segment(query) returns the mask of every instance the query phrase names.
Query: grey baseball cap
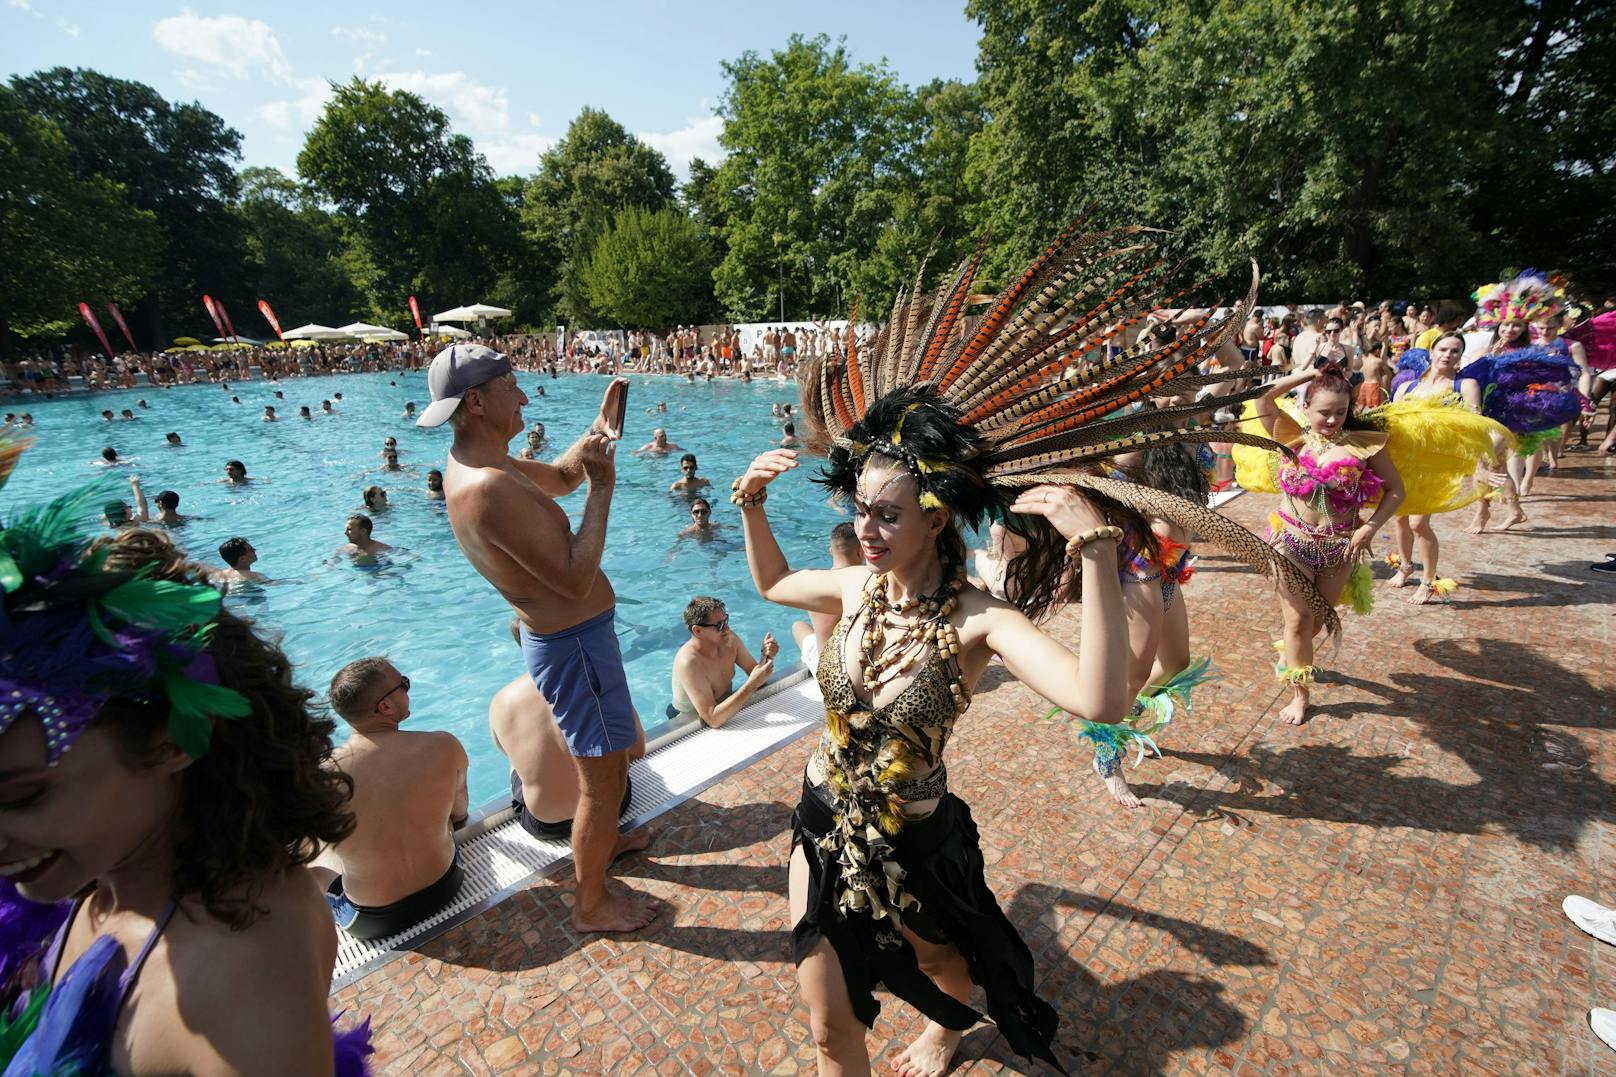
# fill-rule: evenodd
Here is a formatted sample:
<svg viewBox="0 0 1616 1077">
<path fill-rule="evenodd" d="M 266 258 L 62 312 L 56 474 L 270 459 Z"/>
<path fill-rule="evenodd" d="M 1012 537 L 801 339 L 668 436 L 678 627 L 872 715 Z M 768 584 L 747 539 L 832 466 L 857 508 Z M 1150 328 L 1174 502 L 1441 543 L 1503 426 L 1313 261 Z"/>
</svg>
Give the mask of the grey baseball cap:
<svg viewBox="0 0 1616 1077">
<path fill-rule="evenodd" d="M 484 345 L 459 343 L 446 348 L 433 359 L 428 372 L 428 381 L 432 402 L 422 413 L 415 424 L 420 427 L 436 427 L 447 421 L 458 406 L 465 391 L 512 372 L 512 367 L 507 357 Z"/>
</svg>

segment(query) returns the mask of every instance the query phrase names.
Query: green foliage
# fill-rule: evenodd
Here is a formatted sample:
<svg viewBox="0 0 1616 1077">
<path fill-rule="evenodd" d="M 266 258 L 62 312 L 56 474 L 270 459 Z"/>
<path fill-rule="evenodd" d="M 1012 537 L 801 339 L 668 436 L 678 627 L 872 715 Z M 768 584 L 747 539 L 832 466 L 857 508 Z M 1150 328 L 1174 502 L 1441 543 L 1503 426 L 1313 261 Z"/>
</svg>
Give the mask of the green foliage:
<svg viewBox="0 0 1616 1077">
<path fill-rule="evenodd" d="M 1101 223 L 1136 221 L 1174 229 L 1193 273 L 1226 274 L 1254 255 L 1264 267 L 1267 294 L 1314 301 L 1356 295 L 1462 295 L 1510 262 L 1530 261 L 1591 277 L 1610 273 L 1616 130 L 1610 111 L 1613 31 L 1592 2 L 1465 5 L 1453 0 L 1387 0 L 1292 4 L 1273 0 L 1149 0 L 1145 3 L 970 0 L 966 12 L 980 23 L 979 84 L 991 120 L 970 146 L 971 219 L 994 233 L 988 264 L 999 272 L 1029 255 L 1048 235 L 1087 206 Z"/>
<path fill-rule="evenodd" d="M 200 104 L 171 104 L 149 86 L 87 70 L 60 67 L 11 80 L 23 107 L 57 125 L 68 142 L 70 167 L 81 181 L 99 177 L 121 186 L 129 203 L 154 215 L 161 246 L 155 267 L 143 275 L 147 299 L 142 305 L 148 334 L 160 339 L 164 318 L 199 328 L 204 320 L 199 295 L 209 291 L 238 310 L 248 298 L 243 291 L 239 260 L 240 233 L 226 205 L 236 195 L 240 135 Z"/>
<path fill-rule="evenodd" d="M 571 123 L 565 136 L 541 156 L 538 172 L 527 185 L 521 219 L 525 239 L 531 246 L 533 265 L 550 267 L 538 283 L 553 292 L 558 320 L 576 325 L 591 325 L 596 315 L 583 282 L 583 268 L 598 236 L 609 226 L 618 212 L 626 208 L 661 209 L 675 200 L 675 181 L 662 154 L 641 142 L 603 111 L 585 107 Z"/>
<path fill-rule="evenodd" d="M 0 350 L 9 350 L 9 335 L 56 335 L 77 322 L 76 303 L 87 300 L 100 312 L 103 301 L 129 302 L 142 295 L 145 281 L 155 274 L 161 240 L 154 214 L 132 207 L 122 187 L 97 174 L 81 178 L 72 166 L 69 143 L 57 125 L 28 108 L 14 90 L 0 85 L 0 249 L 6 253 L 0 260 Z"/>
<path fill-rule="evenodd" d="M 273 168 L 248 168 L 241 173 L 241 196 L 234 209 L 243 223 L 245 272 L 253 283 L 254 299 L 263 298 L 270 303 L 285 329 L 360 309 L 360 296 L 351 267 L 345 263 L 342 230 L 329 212 L 316 204 L 296 182 Z M 243 321 L 256 322 L 259 316 L 254 309 L 245 318 L 235 317 L 238 331 L 246 332 Z"/>
<path fill-rule="evenodd" d="M 727 253 L 714 274 L 717 296 L 731 317 L 741 320 L 776 317 L 783 300 L 787 318 L 845 313 L 853 298 L 849 288 L 869 285 L 859 274 L 875 247 L 878 234 L 894 222 L 897 202 L 915 171 L 915 148 L 922 128 L 911 96 L 885 65 L 851 65 L 844 44 L 796 35 L 766 59 L 751 51 L 722 66 L 730 83 L 717 110 L 725 121 L 720 140 L 729 155 L 713 180 L 718 210 L 726 217 Z"/>
<path fill-rule="evenodd" d="M 713 248 L 709 228 L 674 208 L 655 210 L 631 207 L 621 210 L 595 242 L 587 260 L 583 263 L 580 279 L 587 301 L 608 325 L 626 328 L 667 326 L 702 322 L 713 310 L 712 289 Z"/>
<path fill-rule="evenodd" d="M 368 305 L 367 316 L 385 323 L 404 324 L 406 295 L 418 294 L 424 306 L 473 302 L 492 289 L 510 257 L 515 223 L 487 165 L 467 137 L 451 132 L 447 115 L 414 94 L 358 79 L 333 88 L 335 94 L 310 132 L 298 159 L 299 174 L 316 194 L 333 206 L 342 220 L 348 252 L 345 260 Z"/>
</svg>

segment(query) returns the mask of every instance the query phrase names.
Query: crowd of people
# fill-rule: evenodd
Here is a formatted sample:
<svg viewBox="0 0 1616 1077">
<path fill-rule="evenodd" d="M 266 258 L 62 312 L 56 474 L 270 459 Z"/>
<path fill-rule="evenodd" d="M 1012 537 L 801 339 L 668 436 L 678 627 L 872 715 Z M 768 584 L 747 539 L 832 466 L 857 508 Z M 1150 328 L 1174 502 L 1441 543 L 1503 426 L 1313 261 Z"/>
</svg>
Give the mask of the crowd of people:
<svg viewBox="0 0 1616 1077">
<path fill-rule="evenodd" d="M 1036 993 L 1032 955 L 989 888 L 970 808 L 947 788 L 946 743 L 992 661 L 1059 708 L 1117 804 L 1138 807 L 1123 768 L 1154 750 L 1209 667 L 1194 656 L 1185 603 L 1198 545 L 1216 545 L 1278 583 L 1276 678 L 1291 693 L 1282 720 L 1307 721 L 1320 637 L 1341 632 L 1338 604 L 1368 612 L 1375 537 L 1396 520 L 1392 588 L 1418 580 L 1412 602 L 1439 603 L 1454 583 L 1439 576 L 1432 517 L 1476 505 L 1475 533 L 1491 527 L 1490 499 L 1510 507 L 1502 528 L 1524 527 L 1533 473 L 1586 444 L 1603 387 L 1616 380 L 1615 303 L 1573 317 L 1553 281 L 1516 279 L 1475 306 L 1356 304 L 1263 318 L 1251 299 L 1231 309 L 1163 309 L 1123 251 L 1102 310 L 1039 320 L 1058 296 L 1029 289 L 1079 258 L 1072 238 L 976 313 L 965 313 L 970 267 L 881 327 L 770 331 L 744 356 L 734 329 L 625 334 L 601 344 L 522 335 L 454 345 L 210 352 L 202 364 L 160 355 L 77 367 L 92 388 L 425 366 L 431 401 L 402 417 L 451 432 L 444 465 L 425 476 L 468 563 L 511 607 L 510 634 L 526 669 L 488 702 L 489 732 L 509 761 L 512 814 L 535 839 L 570 843 L 577 885 L 571 920 L 580 933 L 639 931 L 655 918 L 655 905 L 611 876 L 613 862 L 652 844 L 647 829 L 622 829 L 646 732 L 630 697 L 614 623 L 617 594 L 601 563 L 608 540 L 626 383 L 611 376 L 590 427 L 552 459 L 516 372 L 797 377 L 802 403 L 777 409 L 782 442 L 755 457 L 730 486 L 756 593 L 805 614 L 792 635 L 826 702 L 826 729 L 807 760 L 787 866 L 793 956 L 822 1071 L 865 1066 L 880 984 L 930 1019 L 893 1067 L 907 1077 L 946 1073 L 981 985 L 988 1014 L 1018 1054 L 1051 1060 L 1057 1013 Z M 30 1014 L 11 1065 L 51 1073 L 86 1050 L 84 1070 L 261 1071 L 329 1072 L 362 1067 L 363 1030 L 333 1033 L 325 1004 L 338 924 L 359 939 L 389 938 L 452 903 L 464 883 L 456 831 L 469 817 L 466 749 L 450 734 L 410 729 L 411 678 L 383 654 L 347 663 L 325 694 L 350 731 L 343 743 L 280 649 L 221 604 L 221 591 L 266 583 L 249 536 L 228 539 L 210 568 L 186 551 L 179 492 L 147 493 L 131 478 L 129 502 L 90 487 L 35 513 L 7 507 L 0 542 L 9 697 L 0 700 L 0 827 L 17 939 L 0 971 L 8 1014 Z M 780 644 L 766 632 L 752 650 L 719 595 L 689 600 L 682 644 L 670 658 L 668 718 L 724 729 L 773 675 Z M 791 566 L 764 509 L 771 487 L 811 458 L 853 517 L 830 532 L 823 568 Z M 692 534 L 711 529 L 711 480 L 662 427 L 636 453 L 682 456 L 670 493 L 689 502 Z M 1208 507 L 1212 493 L 1235 484 L 1278 499 L 1266 535 L 1254 535 Z M 6 368 L 14 389 L 60 393 L 70 366 L 33 358 Z M 368 513 L 351 515 L 339 555 L 364 560 L 387 552 Z M 1084 646 L 1075 654 L 1041 627 L 1051 610 L 1077 603 Z M 8 414 L 0 437 L 0 482 L 27 447 L 27 412 Z M 107 529 L 87 542 L 75 523 L 94 503 Z M 232 458 L 224 483 L 261 482 Z M 576 521 L 556 500 L 584 487 Z M 377 512 L 388 495 L 375 485 L 360 495 Z M 381 446 L 383 468 L 397 468 L 397 444 Z"/>
</svg>

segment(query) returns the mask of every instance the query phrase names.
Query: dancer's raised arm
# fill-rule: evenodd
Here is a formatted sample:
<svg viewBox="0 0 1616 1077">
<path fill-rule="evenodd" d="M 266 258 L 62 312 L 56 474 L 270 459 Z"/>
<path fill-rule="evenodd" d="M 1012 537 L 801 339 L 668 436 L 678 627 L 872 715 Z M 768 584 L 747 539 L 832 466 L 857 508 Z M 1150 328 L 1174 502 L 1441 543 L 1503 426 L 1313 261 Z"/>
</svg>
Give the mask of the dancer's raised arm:
<svg viewBox="0 0 1616 1077">
<path fill-rule="evenodd" d="M 1082 644 L 1077 655 L 1039 629 L 1014 607 L 994 607 L 987 643 L 1015 677 L 1072 715 L 1108 725 L 1123 720 L 1132 702 L 1127 690 L 1128 634 L 1117 568 L 1117 537 L 1098 508 L 1070 487 L 1040 486 L 1022 491 L 1010 511 L 1046 517 L 1069 541 L 1092 534 L 1074 555 L 1082 574 Z"/>
<path fill-rule="evenodd" d="M 761 596 L 772 602 L 808 611 L 841 614 L 843 589 L 840 577 L 843 570 L 791 570 L 773 534 L 763 508 L 767 485 L 780 475 L 797 467 L 797 451 L 778 448 L 758 456 L 745 474 L 734 482 L 732 500 L 740 509 L 748 562 L 754 584 Z"/>
</svg>

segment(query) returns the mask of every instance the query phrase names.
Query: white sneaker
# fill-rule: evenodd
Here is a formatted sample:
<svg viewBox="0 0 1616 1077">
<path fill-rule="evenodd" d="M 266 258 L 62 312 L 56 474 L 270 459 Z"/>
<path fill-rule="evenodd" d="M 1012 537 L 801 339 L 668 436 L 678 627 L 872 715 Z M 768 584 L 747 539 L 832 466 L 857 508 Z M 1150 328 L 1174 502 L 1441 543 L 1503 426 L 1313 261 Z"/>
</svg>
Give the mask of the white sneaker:
<svg viewBox="0 0 1616 1077">
<path fill-rule="evenodd" d="M 1591 1028 L 1598 1037 L 1609 1047 L 1616 1051 L 1616 1011 L 1595 1007 L 1588 1012 L 1588 1021 Z"/>
<path fill-rule="evenodd" d="M 1570 920 L 1586 933 L 1608 944 L 1616 945 L 1616 912 L 1589 899 L 1576 895 L 1566 896 L 1562 904 L 1563 910 Z"/>
</svg>

